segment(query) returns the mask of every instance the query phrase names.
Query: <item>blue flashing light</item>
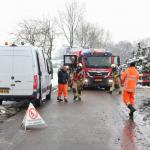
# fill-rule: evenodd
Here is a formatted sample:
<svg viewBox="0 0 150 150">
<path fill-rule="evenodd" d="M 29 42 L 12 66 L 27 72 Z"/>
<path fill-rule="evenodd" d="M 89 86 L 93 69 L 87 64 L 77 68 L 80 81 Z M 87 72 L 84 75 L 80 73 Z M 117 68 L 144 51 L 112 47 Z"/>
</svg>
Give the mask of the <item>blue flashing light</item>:
<svg viewBox="0 0 150 150">
<path fill-rule="evenodd" d="M 82 51 L 84 55 L 87 54 L 91 53 L 91 50 L 89 49 L 82 49 Z"/>
</svg>

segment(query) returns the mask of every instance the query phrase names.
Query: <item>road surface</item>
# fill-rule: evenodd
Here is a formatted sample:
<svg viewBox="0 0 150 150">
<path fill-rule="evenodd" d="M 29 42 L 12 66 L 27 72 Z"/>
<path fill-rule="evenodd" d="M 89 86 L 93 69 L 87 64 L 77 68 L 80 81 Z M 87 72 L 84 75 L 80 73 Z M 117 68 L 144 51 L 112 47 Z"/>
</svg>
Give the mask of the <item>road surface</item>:
<svg viewBox="0 0 150 150">
<path fill-rule="evenodd" d="M 71 93 L 69 95 L 69 103 L 58 103 L 56 100 L 57 94 L 55 91 L 52 96 L 52 100 L 47 102 L 40 108 L 38 110 L 40 114 L 48 125 L 48 127 L 43 129 L 29 130 L 26 131 L 20 126 L 24 116 L 26 110 L 24 108 L 14 116 L 9 118 L 2 123 L 0 123 L 0 150 L 146 150 L 150 149 L 150 144 L 142 129 L 142 126 L 140 126 L 138 113 L 135 114 L 135 121 L 133 122 L 128 120 L 127 110 L 121 100 L 121 96 L 116 93 L 111 95 L 104 91 L 96 90 L 87 90 L 83 92 L 83 100 L 80 102 L 73 102 L 73 97 Z M 143 93 L 143 90 L 138 90 L 138 93 Z M 148 93 L 148 90 L 145 92 Z"/>
</svg>

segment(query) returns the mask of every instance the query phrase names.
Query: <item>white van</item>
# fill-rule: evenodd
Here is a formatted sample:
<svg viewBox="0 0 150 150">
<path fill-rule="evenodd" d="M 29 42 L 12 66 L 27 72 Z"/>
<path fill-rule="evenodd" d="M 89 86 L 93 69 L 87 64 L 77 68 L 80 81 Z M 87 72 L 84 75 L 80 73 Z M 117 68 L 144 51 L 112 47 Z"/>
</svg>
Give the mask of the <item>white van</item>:
<svg viewBox="0 0 150 150">
<path fill-rule="evenodd" d="M 0 103 L 1 105 L 3 100 L 17 101 L 28 100 L 32 101 L 35 105 L 40 106 L 43 100 L 52 98 L 51 97 L 52 84 L 51 80 L 52 72 L 52 67 L 50 61 L 48 57 L 43 51 L 38 49 L 38 48 L 33 47 L 19 46 L 3 46 L 5 47 L 0 47 Z"/>
</svg>

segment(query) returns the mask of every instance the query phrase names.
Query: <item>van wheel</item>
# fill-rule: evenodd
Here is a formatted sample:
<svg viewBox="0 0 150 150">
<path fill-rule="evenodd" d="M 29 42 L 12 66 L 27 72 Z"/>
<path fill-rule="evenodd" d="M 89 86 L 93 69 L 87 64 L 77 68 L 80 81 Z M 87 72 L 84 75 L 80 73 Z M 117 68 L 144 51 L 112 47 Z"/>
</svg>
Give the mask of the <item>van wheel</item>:
<svg viewBox="0 0 150 150">
<path fill-rule="evenodd" d="M 0 100 L 0 105 L 2 105 L 2 100 Z"/>
<path fill-rule="evenodd" d="M 46 97 L 47 100 L 51 100 L 52 87 L 52 84 L 50 87 L 50 92 L 49 93 Z"/>
</svg>

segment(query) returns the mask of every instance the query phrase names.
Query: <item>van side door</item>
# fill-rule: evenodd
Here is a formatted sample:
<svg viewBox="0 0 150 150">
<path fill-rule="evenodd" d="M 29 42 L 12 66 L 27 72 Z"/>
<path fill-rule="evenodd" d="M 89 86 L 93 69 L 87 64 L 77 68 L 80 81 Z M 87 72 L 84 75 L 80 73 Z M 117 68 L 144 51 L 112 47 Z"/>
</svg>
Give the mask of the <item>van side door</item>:
<svg viewBox="0 0 150 150">
<path fill-rule="evenodd" d="M 12 72 L 13 56 L 13 48 L 9 47 L 1 47 L 0 50 L 0 95 L 12 95 L 13 93 L 12 94 L 13 88 L 13 84 L 12 82 L 14 79 Z"/>
<path fill-rule="evenodd" d="M 46 63 L 47 69 L 51 79 L 53 79 L 53 70 L 52 63 L 49 59 L 48 57 L 46 60 Z"/>
<path fill-rule="evenodd" d="M 33 93 L 33 86 L 34 70 L 34 66 L 32 53 L 32 49 L 30 48 L 26 48 L 14 47 L 14 51 L 13 64 L 13 74 L 14 78 L 13 83 L 14 84 L 13 95 L 32 95 Z"/>
<path fill-rule="evenodd" d="M 41 84 L 40 82 L 41 86 L 40 85 L 41 89 L 42 99 L 46 99 L 47 92 L 47 88 L 49 84 L 49 79 L 50 81 L 49 76 L 49 74 L 48 74 L 45 62 L 45 59 L 42 51 L 38 51 L 39 64 L 40 66 L 41 74 L 40 79 L 41 77 Z"/>
</svg>

